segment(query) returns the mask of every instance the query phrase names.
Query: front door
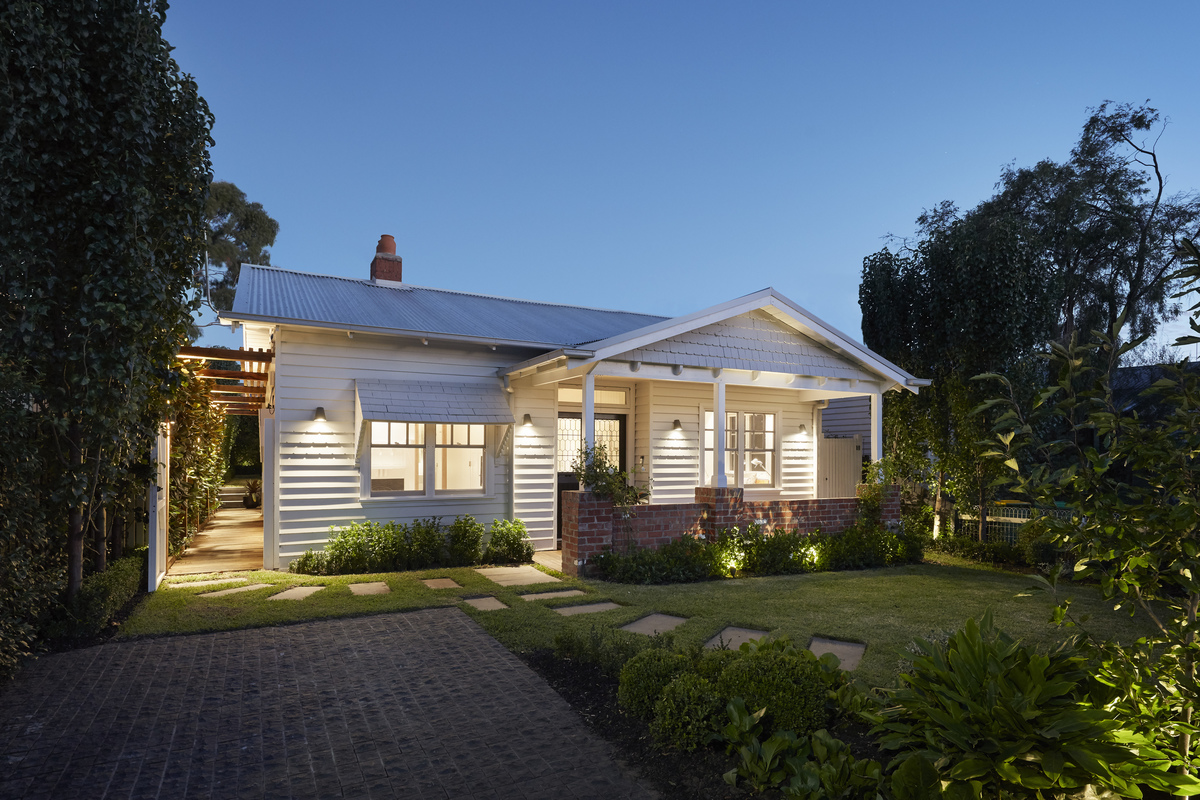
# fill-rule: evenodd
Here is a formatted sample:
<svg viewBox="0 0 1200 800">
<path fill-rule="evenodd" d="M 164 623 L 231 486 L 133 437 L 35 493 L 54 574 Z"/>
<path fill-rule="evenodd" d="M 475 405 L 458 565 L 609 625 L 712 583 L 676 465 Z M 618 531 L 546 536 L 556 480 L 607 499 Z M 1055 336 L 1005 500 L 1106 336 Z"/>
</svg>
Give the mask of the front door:
<svg viewBox="0 0 1200 800">
<path fill-rule="evenodd" d="M 572 464 L 576 461 L 583 446 L 583 425 L 581 413 L 559 412 L 557 438 L 557 547 L 561 550 L 562 524 L 562 492 L 580 489 L 579 483 L 572 470 Z M 596 413 L 594 419 L 593 442 L 604 445 L 610 460 L 622 471 L 629 471 L 624 444 L 626 432 L 626 415 Z"/>
</svg>

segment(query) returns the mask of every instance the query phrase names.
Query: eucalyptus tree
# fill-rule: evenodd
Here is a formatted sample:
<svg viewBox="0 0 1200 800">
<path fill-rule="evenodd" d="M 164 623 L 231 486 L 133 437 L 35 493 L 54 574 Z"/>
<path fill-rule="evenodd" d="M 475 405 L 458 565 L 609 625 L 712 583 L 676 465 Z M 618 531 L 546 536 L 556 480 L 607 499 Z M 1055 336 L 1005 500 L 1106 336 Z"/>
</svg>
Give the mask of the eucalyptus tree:
<svg viewBox="0 0 1200 800">
<path fill-rule="evenodd" d="M 208 150 L 212 117 L 192 78 L 180 71 L 161 32 L 168 4 L 162 0 L 64 0 L 53 3 L 12 0 L 0 6 L 0 157 L 0 341 L 0 363 L 20 373 L 31 414 L 21 423 L 37 428 L 32 439 L 46 458 L 41 486 L 67 519 L 48 520 L 46 530 L 28 532 L 29 537 L 59 536 L 68 559 L 67 589 L 70 596 L 80 588 L 86 516 L 98 508 L 118 473 L 143 460 L 177 379 L 171 369 L 177 349 L 184 340 L 195 304 L 194 277 L 202 265 L 204 204 L 211 178 Z"/>
</svg>

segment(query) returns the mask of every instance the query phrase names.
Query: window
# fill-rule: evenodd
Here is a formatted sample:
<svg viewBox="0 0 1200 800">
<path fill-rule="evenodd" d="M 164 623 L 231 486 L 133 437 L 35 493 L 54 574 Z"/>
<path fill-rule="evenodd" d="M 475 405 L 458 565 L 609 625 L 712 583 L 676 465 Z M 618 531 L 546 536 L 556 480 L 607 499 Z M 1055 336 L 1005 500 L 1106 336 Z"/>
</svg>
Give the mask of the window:
<svg viewBox="0 0 1200 800">
<path fill-rule="evenodd" d="M 370 471 L 369 490 L 371 495 L 426 495 L 430 493 L 480 493 L 484 492 L 485 426 L 481 424 L 439 424 L 371 421 Z"/>
<path fill-rule="evenodd" d="M 775 413 L 749 413 L 727 412 L 725 426 L 725 471 L 728 485 L 749 488 L 760 487 L 765 488 L 776 486 L 776 458 Z M 704 485 L 712 485 L 715 465 L 714 446 L 714 412 L 707 410 L 704 414 L 705 423 L 702 480 Z"/>
</svg>

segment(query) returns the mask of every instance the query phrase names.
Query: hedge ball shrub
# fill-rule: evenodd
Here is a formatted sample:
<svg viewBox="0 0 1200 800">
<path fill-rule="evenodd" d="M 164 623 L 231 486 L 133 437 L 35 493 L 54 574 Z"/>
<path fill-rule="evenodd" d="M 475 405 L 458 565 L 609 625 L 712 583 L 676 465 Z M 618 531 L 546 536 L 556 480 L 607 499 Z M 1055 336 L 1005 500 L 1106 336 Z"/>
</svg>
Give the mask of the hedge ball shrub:
<svg viewBox="0 0 1200 800">
<path fill-rule="evenodd" d="M 520 519 L 510 520 L 495 519 L 492 524 L 491 533 L 483 559 L 485 563 L 494 564 L 517 563 L 526 563 L 532 560 L 534 552 L 534 545 L 527 532 L 524 524 Z"/>
<path fill-rule="evenodd" d="M 704 652 L 695 660 L 694 671 L 697 675 L 706 679 L 715 684 L 725 669 L 734 661 L 741 657 L 741 653 L 735 650 L 723 649 L 704 650 Z"/>
<path fill-rule="evenodd" d="M 787 729 L 798 735 L 805 735 L 825 726 L 827 721 L 826 700 L 828 692 L 815 662 L 773 650 L 745 656 L 734 661 L 723 671 L 718 681 L 718 693 L 725 698 L 741 697 L 752 712 L 765 707 L 774 729 Z"/>
<path fill-rule="evenodd" d="M 723 703 L 712 682 L 693 672 L 684 672 L 671 681 L 664 689 L 654 707 L 654 714 L 650 727 L 653 738 L 659 746 L 686 751 L 692 751 L 704 745 L 723 719 Z"/>
<path fill-rule="evenodd" d="M 482 554 L 481 545 L 486 528 L 471 516 L 458 516 L 449 527 L 447 538 L 447 550 L 448 558 L 445 565 L 450 567 L 471 566 L 479 563 Z"/>
<path fill-rule="evenodd" d="M 618 693 L 618 703 L 631 713 L 643 719 L 649 719 L 653 715 L 655 706 L 667 685 L 690 666 L 689 659 L 681 654 L 659 649 L 651 649 L 642 652 L 631 658 L 620 671 Z"/>
</svg>

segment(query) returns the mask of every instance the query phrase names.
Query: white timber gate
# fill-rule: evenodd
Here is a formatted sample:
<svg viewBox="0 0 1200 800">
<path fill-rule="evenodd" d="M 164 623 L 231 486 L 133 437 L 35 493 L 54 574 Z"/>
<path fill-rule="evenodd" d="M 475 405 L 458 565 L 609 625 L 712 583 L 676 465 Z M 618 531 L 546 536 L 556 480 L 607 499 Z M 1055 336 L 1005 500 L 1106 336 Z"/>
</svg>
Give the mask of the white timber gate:
<svg viewBox="0 0 1200 800">
<path fill-rule="evenodd" d="M 166 574 L 168 553 L 170 438 L 169 424 L 164 424 L 151 450 L 151 460 L 155 467 L 155 481 L 149 486 L 148 518 L 148 580 L 147 591 L 155 592 Z"/>
<path fill-rule="evenodd" d="M 817 489 L 819 498 L 851 498 L 856 496 L 858 485 L 861 479 L 863 458 L 861 434 L 856 434 L 852 437 L 840 438 L 819 438 L 818 443 Z"/>
</svg>

